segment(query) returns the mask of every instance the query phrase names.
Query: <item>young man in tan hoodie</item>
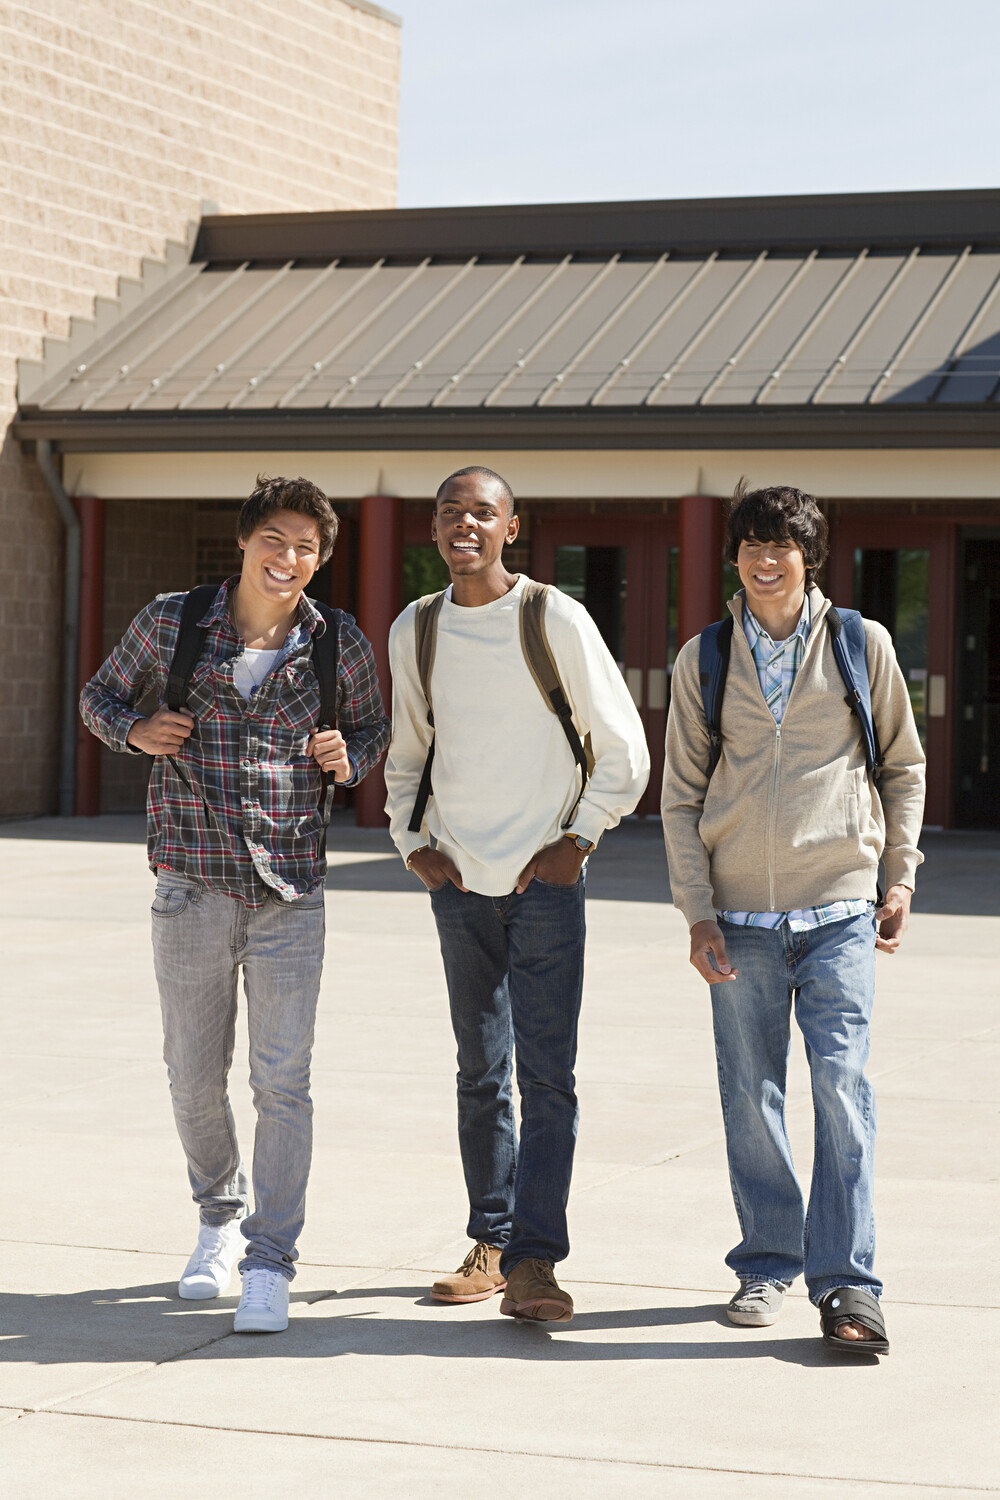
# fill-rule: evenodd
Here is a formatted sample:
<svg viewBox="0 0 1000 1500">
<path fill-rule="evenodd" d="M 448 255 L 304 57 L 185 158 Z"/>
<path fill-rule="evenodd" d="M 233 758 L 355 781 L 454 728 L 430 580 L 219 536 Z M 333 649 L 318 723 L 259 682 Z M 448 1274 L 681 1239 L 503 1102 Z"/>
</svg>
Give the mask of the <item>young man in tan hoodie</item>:
<svg viewBox="0 0 1000 1500">
<path fill-rule="evenodd" d="M 690 961 L 711 986 L 713 1017 L 732 1191 L 743 1237 L 725 1260 L 741 1281 L 726 1311 L 736 1324 L 758 1326 L 776 1322 L 787 1286 L 802 1272 L 828 1345 L 850 1353 L 889 1352 L 874 1264 L 873 1162 L 875 1138 L 875 1096 L 866 1075 L 876 950 L 895 952 L 907 928 L 924 799 L 924 756 L 889 633 L 878 623 L 863 621 L 873 716 L 885 762 L 876 787 L 868 776 L 861 723 L 847 705 L 829 628 L 830 603 L 812 581 L 826 554 L 827 524 L 814 498 L 790 487 L 748 491 L 740 484 L 729 515 L 726 548 L 744 586 L 729 605 L 734 623 L 717 767 L 710 773 L 709 734 L 700 681 L 700 636 L 682 647 L 673 673 L 662 809 L 673 896 L 691 928 Z M 792 1004 L 810 1061 L 817 1144 L 807 1213 L 795 1173 L 783 1115 Z M 879 860 L 883 861 L 887 891 L 876 910 Z"/>
</svg>

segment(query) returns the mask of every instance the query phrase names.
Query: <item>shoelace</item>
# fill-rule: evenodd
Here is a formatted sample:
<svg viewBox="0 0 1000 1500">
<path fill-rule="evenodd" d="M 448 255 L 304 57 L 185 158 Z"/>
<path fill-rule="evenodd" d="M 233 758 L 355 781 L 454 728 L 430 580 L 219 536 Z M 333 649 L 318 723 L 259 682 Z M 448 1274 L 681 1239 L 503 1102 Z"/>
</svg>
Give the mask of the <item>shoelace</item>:
<svg viewBox="0 0 1000 1500">
<path fill-rule="evenodd" d="M 226 1230 L 209 1228 L 204 1225 L 199 1232 L 198 1246 L 199 1256 L 198 1266 L 210 1266 L 214 1264 L 223 1264 L 228 1246 L 228 1234 Z"/>
<path fill-rule="evenodd" d="M 552 1266 L 548 1263 L 539 1259 L 532 1259 L 529 1263 L 534 1269 L 534 1275 L 540 1280 L 558 1290 Z"/>
<path fill-rule="evenodd" d="M 280 1273 L 269 1271 L 259 1267 L 252 1267 L 244 1273 L 243 1282 L 242 1300 L 248 1304 L 260 1305 L 270 1309 L 278 1284 Z"/>
<path fill-rule="evenodd" d="M 748 1299 L 759 1300 L 765 1300 L 768 1298 L 772 1288 L 770 1283 L 761 1282 L 747 1285 L 743 1288 L 740 1300 Z"/>
<path fill-rule="evenodd" d="M 458 1268 L 460 1273 L 466 1276 L 471 1276 L 474 1272 L 479 1271 L 489 1275 L 488 1260 L 489 1247 L 483 1243 L 477 1243 L 463 1261 L 462 1266 Z"/>
</svg>

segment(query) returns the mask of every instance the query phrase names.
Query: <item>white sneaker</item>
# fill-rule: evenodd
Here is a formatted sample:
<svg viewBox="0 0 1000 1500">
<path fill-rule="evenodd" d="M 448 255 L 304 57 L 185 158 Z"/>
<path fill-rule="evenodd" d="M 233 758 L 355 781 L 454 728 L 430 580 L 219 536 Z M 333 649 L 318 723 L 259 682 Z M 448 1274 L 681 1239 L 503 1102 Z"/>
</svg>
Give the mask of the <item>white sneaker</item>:
<svg viewBox="0 0 1000 1500">
<path fill-rule="evenodd" d="M 245 1247 L 245 1241 L 240 1230 L 240 1219 L 233 1218 L 220 1226 L 201 1224 L 196 1247 L 187 1264 L 178 1285 L 178 1296 L 189 1301 L 216 1298 L 228 1288 L 234 1267 Z"/>
<path fill-rule="evenodd" d="M 242 1291 L 240 1303 L 235 1315 L 234 1332 L 277 1332 L 287 1329 L 289 1318 L 289 1280 L 279 1272 L 251 1266 L 242 1276 Z"/>
</svg>

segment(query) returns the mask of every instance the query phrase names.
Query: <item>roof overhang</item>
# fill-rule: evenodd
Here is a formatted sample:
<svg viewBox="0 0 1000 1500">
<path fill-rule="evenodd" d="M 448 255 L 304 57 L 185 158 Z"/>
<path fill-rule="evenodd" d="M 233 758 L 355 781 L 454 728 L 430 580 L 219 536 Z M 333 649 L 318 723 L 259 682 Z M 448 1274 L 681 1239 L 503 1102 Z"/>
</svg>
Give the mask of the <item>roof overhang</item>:
<svg viewBox="0 0 1000 1500">
<path fill-rule="evenodd" d="M 973 245 L 1000 245 L 1000 190 L 993 189 L 439 208 L 206 216 L 201 223 L 191 259 L 210 262 L 275 261 L 340 258 L 594 255 L 682 253 L 699 254 L 717 251 L 852 249 L 875 245 L 887 251 L 919 244 L 926 249 Z"/>
<path fill-rule="evenodd" d="M 866 407 L 548 408 L 469 408 L 361 411 L 346 409 L 210 412 L 62 413 L 21 408 L 12 428 L 22 446 L 47 438 L 57 451 L 124 453 L 245 451 L 269 448 L 316 450 L 438 450 L 479 445 L 496 449 L 702 449 L 708 447 L 742 449 L 1000 448 L 1000 406 L 893 406 Z"/>
</svg>

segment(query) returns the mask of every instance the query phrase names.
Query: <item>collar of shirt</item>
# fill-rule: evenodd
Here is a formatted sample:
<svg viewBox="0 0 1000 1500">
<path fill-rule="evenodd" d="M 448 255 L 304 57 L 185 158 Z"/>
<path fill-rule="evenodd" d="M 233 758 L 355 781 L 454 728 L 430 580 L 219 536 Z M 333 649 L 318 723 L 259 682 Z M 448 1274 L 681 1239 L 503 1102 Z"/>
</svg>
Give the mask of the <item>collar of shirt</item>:
<svg viewBox="0 0 1000 1500">
<path fill-rule="evenodd" d="M 804 598 L 802 609 L 795 632 L 781 643 L 775 643 L 763 626 L 759 623 L 747 604 L 745 594 L 743 600 L 743 627 L 752 655 L 761 638 L 770 648 L 769 656 L 776 650 L 781 651 L 797 636 L 801 637 L 804 646 L 808 638 L 811 626 L 811 615 L 808 589 Z"/>
<path fill-rule="evenodd" d="M 307 596 L 303 594 L 299 599 L 297 620 L 290 629 L 275 659 L 275 665 L 279 665 L 311 639 L 314 632 L 321 634 L 327 629 L 326 621 Z M 207 628 L 217 623 L 230 630 L 238 642 L 240 638 L 231 614 L 232 597 L 240 581 L 239 575 L 233 575 L 221 585 L 210 608 L 198 623 L 200 628 Z"/>
</svg>

